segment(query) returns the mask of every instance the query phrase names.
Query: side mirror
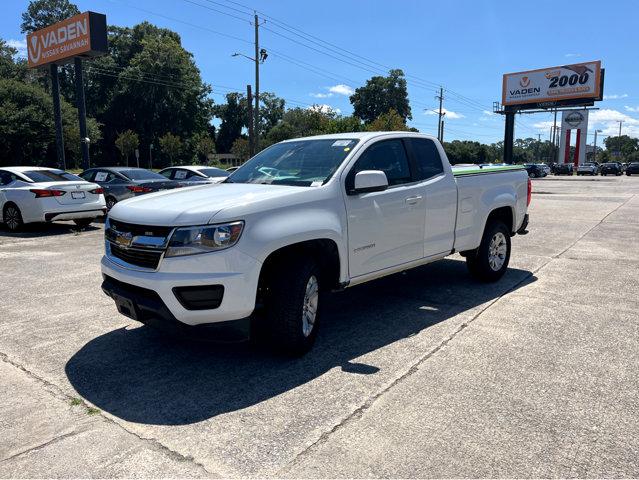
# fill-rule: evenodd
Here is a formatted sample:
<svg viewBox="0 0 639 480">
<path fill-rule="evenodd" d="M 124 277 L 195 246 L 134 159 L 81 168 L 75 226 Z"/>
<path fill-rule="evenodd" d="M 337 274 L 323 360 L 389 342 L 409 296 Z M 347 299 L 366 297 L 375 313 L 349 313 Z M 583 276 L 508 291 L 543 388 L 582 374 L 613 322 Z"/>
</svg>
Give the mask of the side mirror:
<svg viewBox="0 0 639 480">
<path fill-rule="evenodd" d="M 388 181 L 384 172 L 380 170 L 366 170 L 356 173 L 354 181 L 354 186 L 352 194 L 356 194 L 383 191 L 388 188 Z"/>
</svg>

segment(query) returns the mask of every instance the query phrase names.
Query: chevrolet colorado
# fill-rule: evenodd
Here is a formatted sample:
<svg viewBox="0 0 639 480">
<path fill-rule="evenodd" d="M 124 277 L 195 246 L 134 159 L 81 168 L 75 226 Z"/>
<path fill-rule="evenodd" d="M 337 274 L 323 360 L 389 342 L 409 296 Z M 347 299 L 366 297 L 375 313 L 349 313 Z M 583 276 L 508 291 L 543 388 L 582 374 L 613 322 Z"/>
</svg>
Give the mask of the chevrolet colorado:
<svg viewBox="0 0 639 480">
<path fill-rule="evenodd" d="M 441 259 L 458 251 L 465 257 L 471 274 L 482 281 L 495 281 L 503 275 L 509 264 L 512 236 L 526 231 L 532 188 L 525 169 L 515 166 L 451 166 L 441 145 L 431 136 L 405 132 L 373 132 L 327 135 L 283 141 L 263 150 L 221 183 L 148 194 L 115 204 L 105 224 L 105 254 L 101 260 L 104 293 L 112 297 L 121 313 L 146 324 L 192 332 L 210 325 L 238 321 L 249 322 L 278 346 L 292 353 L 303 353 L 313 345 L 320 320 L 325 291 L 342 289 Z"/>
</svg>

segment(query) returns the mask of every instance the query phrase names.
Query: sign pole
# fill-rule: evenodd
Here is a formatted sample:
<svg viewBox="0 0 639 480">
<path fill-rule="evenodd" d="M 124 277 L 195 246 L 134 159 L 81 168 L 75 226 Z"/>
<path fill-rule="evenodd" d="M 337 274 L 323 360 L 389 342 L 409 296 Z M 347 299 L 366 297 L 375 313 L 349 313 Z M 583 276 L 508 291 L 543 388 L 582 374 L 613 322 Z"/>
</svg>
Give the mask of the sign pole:
<svg viewBox="0 0 639 480">
<path fill-rule="evenodd" d="M 59 166 L 64 170 L 66 170 L 66 163 L 64 149 L 63 129 L 62 122 L 60 100 L 58 72 L 58 66 L 53 62 L 50 66 L 51 79 L 52 85 L 52 94 L 54 115 L 55 129 L 56 142 L 57 158 Z"/>
<path fill-rule="evenodd" d="M 515 115 L 515 111 L 507 107 L 506 106 L 505 119 L 504 146 L 504 163 L 511 164 L 513 163 L 513 147 L 514 137 Z"/>
<path fill-rule="evenodd" d="M 75 57 L 74 60 L 75 71 L 76 101 L 78 111 L 78 115 L 80 135 L 80 143 L 82 155 L 82 167 L 84 171 L 90 167 L 89 151 L 89 143 L 87 134 L 86 119 L 86 113 L 84 89 L 83 74 L 83 65 L 81 57 Z"/>
</svg>

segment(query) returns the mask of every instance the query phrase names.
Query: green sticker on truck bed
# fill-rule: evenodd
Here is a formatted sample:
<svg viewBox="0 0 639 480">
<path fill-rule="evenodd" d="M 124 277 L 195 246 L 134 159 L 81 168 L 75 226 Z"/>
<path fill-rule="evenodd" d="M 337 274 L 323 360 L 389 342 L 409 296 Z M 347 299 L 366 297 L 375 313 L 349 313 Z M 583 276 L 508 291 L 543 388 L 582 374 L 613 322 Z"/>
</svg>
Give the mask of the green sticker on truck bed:
<svg viewBox="0 0 639 480">
<path fill-rule="evenodd" d="M 524 170 L 523 166 L 516 165 L 510 166 L 488 166 L 484 167 L 474 166 L 465 166 L 455 167 L 453 164 L 452 169 L 454 176 L 475 175 L 493 173 L 497 173 L 516 170 Z"/>
</svg>

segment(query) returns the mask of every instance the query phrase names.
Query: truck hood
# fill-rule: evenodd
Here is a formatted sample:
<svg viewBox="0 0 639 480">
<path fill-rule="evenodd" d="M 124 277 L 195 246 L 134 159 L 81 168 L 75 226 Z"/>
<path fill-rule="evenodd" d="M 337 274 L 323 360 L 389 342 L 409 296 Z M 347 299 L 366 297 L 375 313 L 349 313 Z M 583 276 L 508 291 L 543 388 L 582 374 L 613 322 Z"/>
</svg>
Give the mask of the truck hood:
<svg viewBox="0 0 639 480">
<path fill-rule="evenodd" d="M 163 191 L 132 198 L 118 203 L 110 210 L 109 217 L 123 222 L 142 225 L 171 226 L 183 226 L 208 224 L 217 213 L 226 208 L 247 206 L 247 211 L 255 203 L 271 199 L 276 199 L 295 195 L 301 191 L 308 191 L 309 187 L 302 187 L 275 185 L 222 183 L 190 187 L 175 190 Z M 242 212 L 242 208 L 235 210 Z"/>
</svg>

